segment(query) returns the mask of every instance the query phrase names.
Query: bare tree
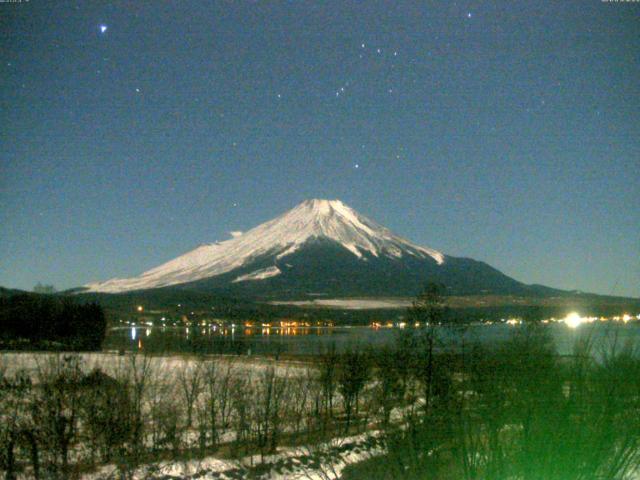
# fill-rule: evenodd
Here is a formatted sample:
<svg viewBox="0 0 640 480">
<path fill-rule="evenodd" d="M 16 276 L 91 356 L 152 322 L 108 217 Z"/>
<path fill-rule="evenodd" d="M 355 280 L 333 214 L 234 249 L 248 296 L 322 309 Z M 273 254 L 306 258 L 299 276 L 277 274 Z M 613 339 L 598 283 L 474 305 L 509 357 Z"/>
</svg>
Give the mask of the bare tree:
<svg viewBox="0 0 640 480">
<path fill-rule="evenodd" d="M 0 470 L 4 470 L 6 480 L 15 480 L 17 471 L 16 458 L 21 435 L 25 430 L 24 426 L 28 409 L 27 403 L 30 399 L 32 386 L 30 378 L 23 372 L 17 372 L 13 377 L 3 376 L 0 380 L 0 432 Z M 33 467 L 34 477 L 39 478 L 38 450 L 36 445 Z"/>
<path fill-rule="evenodd" d="M 131 426 L 128 420 L 131 413 L 131 404 L 128 384 L 117 380 L 105 374 L 99 369 L 94 369 L 91 373 L 83 378 L 81 384 L 83 392 L 81 399 L 81 422 L 83 426 L 83 432 L 90 449 L 90 464 L 95 464 L 96 454 L 100 453 L 102 462 L 110 462 L 116 454 L 122 455 L 126 442 L 131 438 Z"/>
<path fill-rule="evenodd" d="M 186 429 L 191 428 L 193 421 L 193 414 L 194 406 L 197 402 L 199 397 L 202 392 L 202 378 L 203 374 L 201 360 L 194 362 L 184 362 L 177 374 L 177 378 L 186 410 Z"/>
<path fill-rule="evenodd" d="M 444 300 L 442 296 L 443 287 L 432 282 L 427 284 L 425 288 L 414 301 L 408 312 L 410 321 L 421 325 L 418 336 L 414 338 L 413 349 L 417 352 L 414 365 L 416 376 L 423 386 L 425 414 L 429 414 L 432 402 L 435 364 L 434 357 L 437 338 L 437 327 L 445 320 L 445 311 Z"/>
<path fill-rule="evenodd" d="M 232 455 L 237 456 L 242 448 L 247 451 L 251 442 L 251 421 L 253 402 L 255 395 L 252 383 L 244 378 L 235 378 L 231 384 L 230 395 L 233 418 L 233 428 L 235 432 L 235 439 L 232 443 L 231 448 Z"/>
<path fill-rule="evenodd" d="M 131 400 L 130 423 L 132 433 L 131 438 L 131 458 L 130 467 L 134 467 L 140 462 L 144 447 L 144 437 L 146 420 L 145 403 L 146 395 L 152 375 L 152 369 L 151 358 L 146 355 L 141 356 L 135 353 L 130 355 L 126 371 L 128 378 L 128 382 L 130 389 Z"/>
<path fill-rule="evenodd" d="M 266 452 L 274 452 L 278 443 L 281 430 L 282 405 L 287 389 L 288 375 L 278 376 L 276 370 L 273 366 L 269 366 L 262 374 L 259 380 L 255 391 L 256 397 L 256 401 L 254 406 L 256 439 L 262 458 Z"/>
<path fill-rule="evenodd" d="M 234 372 L 234 366 L 233 362 L 226 360 L 222 362 L 218 360 L 209 360 L 204 363 L 202 370 L 203 400 L 201 403 L 201 409 L 199 417 L 203 423 L 199 426 L 200 431 L 201 443 L 206 443 L 207 433 L 210 440 L 210 446 L 215 449 L 218 445 L 220 434 L 229 427 L 229 417 L 231 401 L 231 384 Z"/>
<path fill-rule="evenodd" d="M 333 417 L 333 405 L 334 397 L 337 387 L 338 379 L 337 381 L 339 357 L 336 351 L 335 344 L 331 344 L 329 348 L 320 354 L 319 361 L 319 382 L 321 386 L 322 395 L 321 404 L 321 413 L 323 421 L 322 426 L 326 433 L 328 423 Z"/>
<path fill-rule="evenodd" d="M 312 410 L 313 400 L 313 396 L 311 393 L 311 386 L 315 381 L 314 376 L 308 368 L 304 375 L 300 375 L 289 379 L 290 384 L 289 388 L 287 413 L 290 420 L 290 425 L 294 442 L 301 433 L 307 413 Z"/>
<path fill-rule="evenodd" d="M 46 441 L 50 458 L 48 463 L 49 475 L 55 478 L 69 478 L 71 474 L 69 462 L 70 451 L 73 447 L 78 435 L 78 423 L 80 411 L 82 369 L 80 356 L 76 355 L 57 355 L 50 358 L 46 365 L 40 365 L 38 369 L 39 396 L 36 406 L 43 431 L 43 437 Z"/>
<path fill-rule="evenodd" d="M 354 349 L 343 354 L 340 360 L 340 367 L 338 381 L 339 383 L 338 388 L 342 396 L 345 413 L 345 432 L 348 432 L 355 412 L 356 417 L 358 413 L 360 395 L 369 377 L 369 362 L 368 355 L 364 352 L 358 349 Z"/>
<path fill-rule="evenodd" d="M 393 408 L 402 405 L 406 388 L 406 376 L 402 374 L 406 368 L 402 361 L 403 359 L 397 349 L 384 348 L 375 353 L 373 359 L 376 370 L 375 375 L 377 378 L 376 387 L 377 399 L 382 411 L 382 420 L 385 427 L 389 425 L 390 418 Z"/>
</svg>

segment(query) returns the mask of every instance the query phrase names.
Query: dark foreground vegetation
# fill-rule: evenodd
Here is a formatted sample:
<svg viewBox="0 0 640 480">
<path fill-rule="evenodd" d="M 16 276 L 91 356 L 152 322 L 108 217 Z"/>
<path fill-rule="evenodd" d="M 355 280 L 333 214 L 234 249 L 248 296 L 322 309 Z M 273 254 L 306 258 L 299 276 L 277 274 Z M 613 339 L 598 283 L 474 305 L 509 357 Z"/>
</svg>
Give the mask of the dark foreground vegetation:
<svg viewBox="0 0 640 480">
<path fill-rule="evenodd" d="M 579 344 L 573 357 L 558 358 L 543 329 L 527 326 L 494 350 L 466 344 L 454 354 L 435 350 L 437 339 L 428 328 L 399 338 L 398 347 L 381 351 L 355 350 L 342 354 L 326 351 L 313 366 L 289 366 L 268 362 L 255 366 L 228 358 L 195 358 L 170 367 L 157 364 L 158 358 L 135 356 L 111 357 L 109 374 L 89 366 L 81 357 L 52 354 L 32 371 L 4 372 L 0 384 L 0 471 L 4 478 L 76 478 L 104 463 L 113 466 L 113 478 L 130 478 L 137 466 L 164 460 L 180 462 L 214 455 L 223 458 L 239 458 L 259 454 L 252 470 L 248 469 L 238 478 L 268 478 L 269 468 L 257 468 L 279 447 L 292 446 L 320 470 L 341 444 L 334 439 L 378 431 L 375 443 L 384 453 L 348 467 L 343 474 L 346 479 L 626 479 L 640 461 L 640 360 L 630 347 L 594 353 L 588 342 Z M 322 473 L 327 478 L 337 478 L 329 467 Z"/>
<path fill-rule="evenodd" d="M 328 350 L 312 366 L 289 368 L 268 361 L 258 367 L 227 358 L 198 358 L 167 369 L 157 366 L 158 358 L 124 356 L 109 375 L 84 363 L 79 356 L 53 355 L 37 363 L 35 370 L 2 373 L 0 388 L 0 471 L 5 478 L 77 478 L 103 464 L 113 465 L 114 478 L 130 478 L 137 466 L 163 460 L 181 462 L 213 455 L 228 459 L 258 454 L 257 463 L 243 473 L 244 478 L 268 478 L 269 468 L 258 468 L 280 446 L 291 446 L 320 470 L 340 444 L 330 440 L 376 430 L 376 444 L 384 453 L 346 468 L 343 479 L 437 479 L 628 479 L 640 461 L 640 359 L 630 346 L 594 352 L 587 340 L 576 346 L 575 356 L 560 358 L 542 328 L 526 326 L 502 345 L 489 349 L 470 344 L 457 353 L 435 352 L 436 339 L 428 328 L 399 339 L 398 347 L 381 351 L 354 350 L 340 355 Z M 322 473 L 327 478 L 339 478 L 328 468 Z"/>
<path fill-rule="evenodd" d="M 22 293 L 0 297 L 0 348 L 9 349 L 40 349 L 99 350 L 106 334 L 106 320 L 102 307 L 95 303 L 78 303 L 69 297 L 28 293 Z"/>
<path fill-rule="evenodd" d="M 563 480 L 596 479 L 628 479 L 640 464 L 640 362 L 636 351 L 629 346 L 605 352 L 596 360 L 588 340 L 576 346 L 575 356 L 559 358 L 543 332 L 526 328 L 500 347 L 490 350 L 470 345 L 463 354 L 454 360 L 438 355 L 433 358 L 433 374 L 424 369 L 422 383 L 427 400 L 423 410 L 403 425 L 398 424 L 386 431 L 387 454 L 353 466 L 344 475 L 345 479 L 527 479 Z"/>
<path fill-rule="evenodd" d="M 275 467 L 269 455 L 286 446 L 316 475 L 310 478 L 382 479 L 549 480 L 628 480 L 640 462 L 640 357 L 632 344 L 621 345 L 613 339 L 605 345 L 593 346 L 587 333 L 571 356 L 559 357 L 544 325 L 528 324 L 514 330 L 512 338 L 491 348 L 464 342 L 464 326 L 442 324 L 443 310 L 436 291 L 426 292 L 408 314 L 428 325 L 401 333 L 392 349 L 355 348 L 341 354 L 330 348 L 309 364 L 242 359 L 238 357 L 198 357 L 175 359 L 135 355 L 101 356 L 102 364 L 92 364 L 90 356 L 42 354 L 34 359 L 28 371 L 0 363 L 0 473 L 4 478 L 73 479 L 109 464 L 109 478 L 113 478 L 171 478 L 152 468 L 140 474 L 139 466 L 170 460 L 179 464 L 212 456 L 227 459 L 253 458 L 234 469 L 235 478 L 268 478 Z M 357 443 L 356 434 L 364 434 L 357 459 L 338 456 Z M 457 343 L 442 344 L 444 329 L 458 331 Z M 339 460 L 348 466 L 342 471 L 334 465 Z"/>
</svg>

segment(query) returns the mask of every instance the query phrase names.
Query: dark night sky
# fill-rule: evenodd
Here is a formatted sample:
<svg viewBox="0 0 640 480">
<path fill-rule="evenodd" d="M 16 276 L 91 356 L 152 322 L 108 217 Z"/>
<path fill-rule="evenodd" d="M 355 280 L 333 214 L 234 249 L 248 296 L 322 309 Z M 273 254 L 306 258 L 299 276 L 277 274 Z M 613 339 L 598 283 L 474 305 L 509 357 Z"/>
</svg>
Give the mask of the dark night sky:
<svg viewBox="0 0 640 480">
<path fill-rule="evenodd" d="M 266 2 L 144 1 L 126 2 L 25 0 L 21 3 L 0 3 L 0 286 L 31 289 L 38 280 L 63 289 L 96 280 L 135 275 L 206 242 L 227 238 L 230 230 L 246 230 L 310 198 L 338 199 L 410 240 L 451 254 L 483 260 L 523 282 L 618 295 L 640 295 L 640 3 L 604 3 L 599 0 L 481 2 Z"/>
</svg>

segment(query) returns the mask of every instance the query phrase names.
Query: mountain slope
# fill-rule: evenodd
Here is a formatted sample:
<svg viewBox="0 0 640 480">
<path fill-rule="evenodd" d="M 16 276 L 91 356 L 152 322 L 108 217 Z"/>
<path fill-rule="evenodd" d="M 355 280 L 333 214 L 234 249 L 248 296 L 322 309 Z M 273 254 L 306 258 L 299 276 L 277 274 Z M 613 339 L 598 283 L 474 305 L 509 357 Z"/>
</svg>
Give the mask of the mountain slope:
<svg viewBox="0 0 640 480">
<path fill-rule="evenodd" d="M 416 245 L 392 233 L 388 229 L 365 217 L 337 200 L 307 200 L 286 213 L 243 234 L 235 233 L 230 240 L 201 246 L 177 258 L 133 278 L 117 279 L 86 285 L 85 289 L 91 292 L 117 293 L 130 291 L 163 288 L 220 292 L 225 294 L 275 298 L 298 298 L 308 296 L 392 296 L 415 295 L 428 280 L 445 284 L 448 294 L 521 294 L 552 293 L 551 289 L 526 286 L 484 263 L 465 258 L 451 257 L 432 249 Z"/>
<path fill-rule="evenodd" d="M 409 256 L 398 258 L 383 256 L 376 257 L 366 252 L 358 258 L 336 242 L 324 238 L 308 240 L 301 249 L 280 259 L 267 255 L 257 258 L 246 266 L 221 275 L 175 286 L 174 288 L 207 291 L 222 291 L 231 295 L 282 299 L 286 298 L 364 296 L 415 296 L 428 280 L 445 284 L 448 294 L 464 295 L 473 294 L 535 294 L 534 289 L 512 279 L 486 264 L 470 259 L 445 256 L 442 265 L 431 259 Z M 266 272 L 271 268 L 277 269 L 280 273 L 257 280 L 247 278 L 258 272 Z"/>
</svg>

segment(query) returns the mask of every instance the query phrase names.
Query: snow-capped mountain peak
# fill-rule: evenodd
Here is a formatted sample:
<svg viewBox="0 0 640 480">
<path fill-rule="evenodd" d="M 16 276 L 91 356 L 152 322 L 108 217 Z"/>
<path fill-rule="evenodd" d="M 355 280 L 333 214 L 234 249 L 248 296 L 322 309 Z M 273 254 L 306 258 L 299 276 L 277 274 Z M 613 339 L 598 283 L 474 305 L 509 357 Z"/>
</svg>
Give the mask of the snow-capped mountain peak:
<svg viewBox="0 0 640 480">
<path fill-rule="evenodd" d="M 445 255 L 432 249 L 418 246 L 392 233 L 386 228 L 365 217 L 338 200 L 308 199 L 281 216 L 240 234 L 235 234 L 231 239 L 201 246 L 177 258 L 133 278 L 112 280 L 86 285 L 88 290 L 112 293 L 133 290 L 154 288 L 191 282 L 223 274 L 250 265 L 252 261 L 265 255 L 273 255 L 274 266 L 236 277 L 235 282 L 266 279 L 282 273 L 274 263 L 295 252 L 308 242 L 315 239 L 330 240 L 342 246 L 360 259 L 366 259 L 366 256 L 399 258 L 405 255 L 432 259 L 439 265 L 445 261 Z"/>
</svg>

